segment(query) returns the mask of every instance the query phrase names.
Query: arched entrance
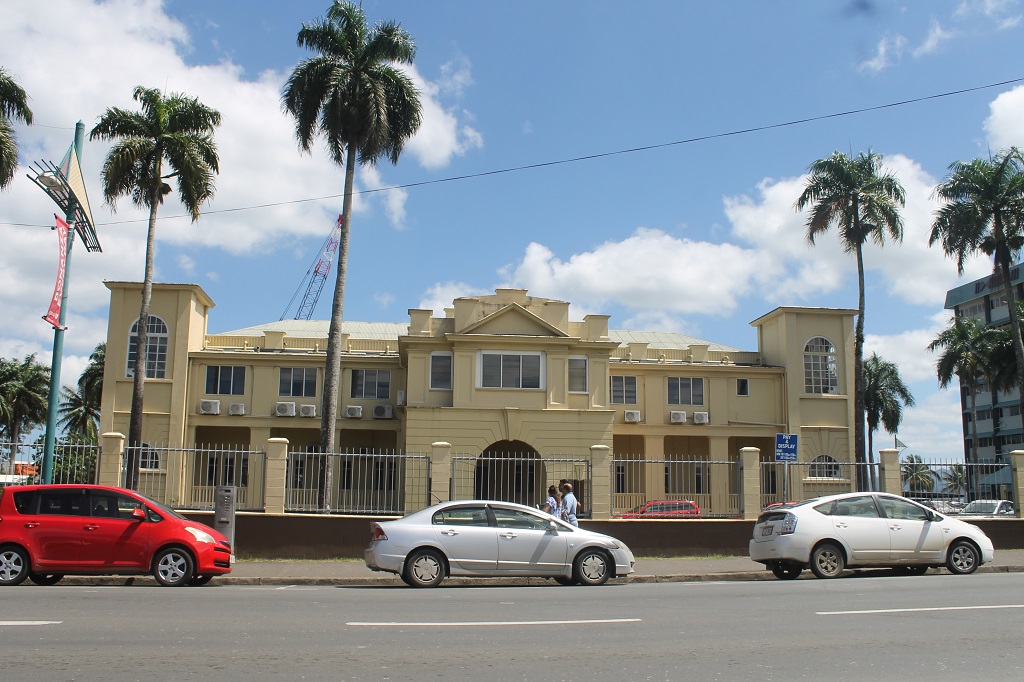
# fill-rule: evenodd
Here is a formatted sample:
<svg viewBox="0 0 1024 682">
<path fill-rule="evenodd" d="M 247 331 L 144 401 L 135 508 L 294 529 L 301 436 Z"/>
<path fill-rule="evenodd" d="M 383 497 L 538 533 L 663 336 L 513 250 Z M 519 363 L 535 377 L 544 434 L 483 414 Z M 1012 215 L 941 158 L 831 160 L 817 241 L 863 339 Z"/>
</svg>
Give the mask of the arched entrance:
<svg viewBox="0 0 1024 682">
<path fill-rule="evenodd" d="M 503 440 L 494 443 L 484 450 L 478 459 L 475 470 L 474 495 L 477 499 L 489 499 L 513 502 L 533 506 L 541 503 L 546 495 L 543 484 L 546 479 L 544 462 L 537 451 L 525 442 L 510 440 Z"/>
</svg>

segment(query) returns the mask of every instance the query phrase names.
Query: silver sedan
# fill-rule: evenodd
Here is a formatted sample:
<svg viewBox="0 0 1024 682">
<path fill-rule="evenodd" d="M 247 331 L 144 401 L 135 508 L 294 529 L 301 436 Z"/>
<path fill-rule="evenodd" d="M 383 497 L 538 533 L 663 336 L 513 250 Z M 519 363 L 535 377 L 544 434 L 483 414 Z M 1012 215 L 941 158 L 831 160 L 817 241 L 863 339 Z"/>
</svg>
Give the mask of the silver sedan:
<svg viewBox="0 0 1024 682">
<path fill-rule="evenodd" d="M 415 587 L 436 587 L 447 576 L 530 576 L 549 577 L 562 584 L 602 585 L 610 578 L 625 576 L 634 571 L 634 556 L 626 545 L 613 537 L 572 526 L 543 512 L 523 505 L 497 501 L 473 500 L 442 503 L 394 521 L 372 523 L 370 545 L 364 552 L 365 563 L 371 570 L 396 573 L 409 585 Z"/>
</svg>

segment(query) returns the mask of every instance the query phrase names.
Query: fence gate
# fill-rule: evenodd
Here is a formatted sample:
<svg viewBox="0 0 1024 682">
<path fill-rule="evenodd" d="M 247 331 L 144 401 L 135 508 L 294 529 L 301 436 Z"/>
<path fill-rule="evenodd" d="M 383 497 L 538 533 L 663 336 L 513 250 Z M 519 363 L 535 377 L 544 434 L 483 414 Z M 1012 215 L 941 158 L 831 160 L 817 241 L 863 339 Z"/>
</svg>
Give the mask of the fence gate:
<svg viewBox="0 0 1024 682">
<path fill-rule="evenodd" d="M 488 455 L 484 456 L 453 456 L 451 460 L 450 500 L 473 499 L 494 500 L 518 503 L 534 507 L 542 505 L 546 498 L 548 485 L 558 485 L 563 478 L 573 485 L 573 490 L 583 511 L 582 516 L 589 516 L 592 508 L 592 464 L 589 458 L 550 458 L 515 455 L 509 456 Z"/>
</svg>

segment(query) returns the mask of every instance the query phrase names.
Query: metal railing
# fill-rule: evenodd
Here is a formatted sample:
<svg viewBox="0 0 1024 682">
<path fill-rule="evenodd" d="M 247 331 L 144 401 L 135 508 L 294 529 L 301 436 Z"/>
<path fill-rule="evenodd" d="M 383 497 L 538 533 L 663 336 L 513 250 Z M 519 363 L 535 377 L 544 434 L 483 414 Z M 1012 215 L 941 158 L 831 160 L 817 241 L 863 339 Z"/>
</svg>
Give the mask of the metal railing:
<svg viewBox="0 0 1024 682">
<path fill-rule="evenodd" d="M 139 449 L 138 492 L 176 509 L 213 510 L 216 487 L 231 486 L 236 488 L 236 509 L 240 511 L 263 511 L 264 505 L 266 454 L 261 450 L 248 450 L 247 446 L 198 445 L 180 448 L 147 446 Z M 125 486 L 128 476 L 129 448 L 122 451 L 120 484 Z"/>
<path fill-rule="evenodd" d="M 488 453 L 480 456 L 462 455 L 452 456 L 449 499 L 481 499 L 507 501 L 536 507 L 544 503 L 549 485 L 557 485 L 564 479 L 571 483 L 582 511 L 579 515 L 585 518 L 590 516 L 592 511 L 592 463 L 588 457 L 525 455 L 521 453 L 497 454 Z"/>
<path fill-rule="evenodd" d="M 98 445 L 58 443 L 54 447 L 52 483 L 65 484 L 92 484 L 97 482 L 97 464 L 100 450 Z M 33 484 L 42 482 L 42 464 L 44 448 L 43 444 L 17 444 L 10 442 L 0 442 L 0 485 L 11 484 Z"/>
<path fill-rule="evenodd" d="M 390 452 L 376 453 L 325 453 L 298 451 L 289 451 L 285 493 L 285 512 L 398 515 L 410 513 L 429 506 L 430 459 L 428 455 Z"/>
<path fill-rule="evenodd" d="M 761 508 L 776 503 L 803 500 L 821 496 L 849 492 L 881 490 L 878 463 L 853 463 L 831 460 L 812 462 L 761 462 L 760 469 Z"/>
<path fill-rule="evenodd" d="M 961 461 L 940 462 L 930 461 L 926 462 L 914 456 L 905 456 L 900 461 L 900 481 L 903 495 L 929 503 L 940 511 L 954 514 L 963 506 L 976 500 L 1010 500 L 1016 508 L 1020 502 L 1015 497 L 1010 464 L 1002 462 L 968 463 Z"/>
<path fill-rule="evenodd" d="M 649 502 L 661 500 L 687 500 L 699 506 L 701 518 L 724 518 L 740 516 L 741 485 L 738 461 L 717 461 L 692 457 L 681 459 L 648 460 L 631 458 L 613 458 L 611 462 L 611 508 L 613 517 L 622 517 L 637 510 Z"/>
</svg>

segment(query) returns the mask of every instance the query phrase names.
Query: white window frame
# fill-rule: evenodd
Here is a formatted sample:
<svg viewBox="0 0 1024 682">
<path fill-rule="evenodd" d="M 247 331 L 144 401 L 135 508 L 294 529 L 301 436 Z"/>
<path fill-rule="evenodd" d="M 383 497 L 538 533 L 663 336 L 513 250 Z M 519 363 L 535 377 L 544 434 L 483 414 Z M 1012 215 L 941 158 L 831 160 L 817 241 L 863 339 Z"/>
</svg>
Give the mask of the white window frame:
<svg viewBox="0 0 1024 682">
<path fill-rule="evenodd" d="M 804 393 L 812 395 L 834 395 L 839 393 L 838 382 L 838 354 L 835 346 L 828 338 L 821 336 L 816 336 L 808 340 L 804 347 Z"/>
<path fill-rule="evenodd" d="M 546 390 L 546 362 L 544 353 L 535 351 L 479 351 L 477 357 L 476 388 L 512 390 Z M 519 386 L 504 386 L 504 360 L 498 360 L 502 367 L 499 380 L 501 386 L 484 385 L 484 356 L 496 356 L 503 358 L 507 356 L 526 357 L 537 357 L 539 366 L 538 381 L 538 386 L 522 387 L 522 364 L 520 361 Z"/>
<path fill-rule="evenodd" d="M 429 386 L 430 390 L 436 390 L 453 391 L 453 352 L 434 351 L 430 353 L 429 378 Z M 448 362 L 448 367 L 447 386 L 434 385 L 435 378 L 434 363 L 436 358 L 447 358 Z"/>
<path fill-rule="evenodd" d="M 316 397 L 319 378 L 318 370 L 316 368 L 298 367 L 279 367 L 278 397 L 305 397 L 309 398 Z M 285 371 L 290 371 L 288 392 L 283 392 L 280 385 L 281 381 L 281 373 Z M 301 371 L 303 375 L 301 385 L 301 390 L 298 392 L 294 391 L 296 384 L 294 375 L 296 371 Z M 313 375 L 312 388 L 313 393 L 307 393 L 306 388 L 308 384 L 308 376 L 311 371 Z"/>
<path fill-rule="evenodd" d="M 350 397 L 354 399 L 375 400 L 390 400 L 391 378 L 391 371 L 386 369 L 357 368 L 352 370 L 350 394 Z M 387 390 L 384 394 L 380 394 L 381 382 L 380 378 L 382 374 L 387 376 Z M 374 372 L 373 381 L 373 392 L 367 390 L 369 383 L 366 379 L 366 375 L 371 372 Z M 361 391 L 357 395 L 357 373 L 363 373 Z"/>
<path fill-rule="evenodd" d="M 701 406 L 705 405 L 705 383 L 703 377 L 667 377 L 667 404 L 672 405 L 680 405 Z M 682 388 L 682 381 L 689 381 L 689 390 L 685 397 Z M 674 382 L 676 385 L 676 401 L 671 400 L 671 395 L 672 391 L 671 386 Z M 700 388 L 699 393 L 699 401 L 695 400 L 694 396 L 697 392 L 694 387 L 699 383 Z"/>
<path fill-rule="evenodd" d="M 567 366 L 567 374 L 568 378 L 567 385 L 568 392 L 573 393 L 589 393 L 589 357 L 580 355 L 573 355 L 568 357 Z M 582 362 L 582 375 L 583 389 L 573 389 L 574 375 L 573 363 L 577 363 Z M 580 372 L 579 365 L 575 370 L 576 373 Z M 576 376 L 577 380 L 581 377 Z"/>
<path fill-rule="evenodd" d="M 609 377 L 609 398 L 610 404 L 637 405 L 638 383 L 636 375 L 613 375 Z M 620 380 L 622 385 L 620 389 L 622 396 L 621 400 L 615 400 L 616 391 L 615 386 L 616 380 Z M 629 393 L 627 383 L 632 379 L 632 402 L 628 401 Z"/>
<path fill-rule="evenodd" d="M 166 378 L 169 338 L 169 330 L 165 321 L 152 314 L 148 316 L 147 327 L 147 349 L 145 375 L 147 379 L 161 379 Z M 126 377 L 133 377 L 137 342 L 138 320 L 134 320 L 129 331 L 126 370 Z"/>
</svg>

